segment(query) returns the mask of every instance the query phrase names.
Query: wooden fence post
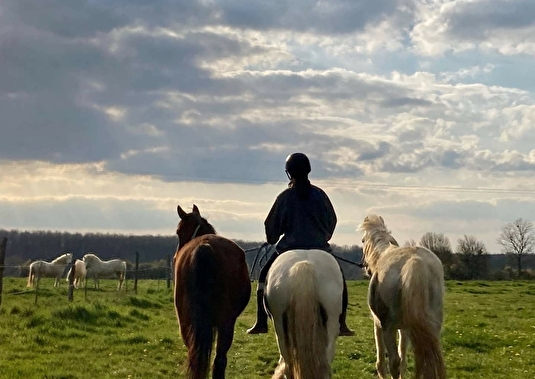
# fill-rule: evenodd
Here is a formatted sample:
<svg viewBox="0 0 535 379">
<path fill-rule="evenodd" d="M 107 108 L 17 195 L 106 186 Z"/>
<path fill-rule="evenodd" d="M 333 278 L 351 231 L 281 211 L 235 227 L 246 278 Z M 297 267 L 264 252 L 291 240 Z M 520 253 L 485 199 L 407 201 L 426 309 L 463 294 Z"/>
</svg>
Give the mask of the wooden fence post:
<svg viewBox="0 0 535 379">
<path fill-rule="evenodd" d="M 84 300 L 87 300 L 88 286 L 88 279 L 89 279 L 87 275 L 87 270 L 86 272 L 86 276 L 84 282 Z"/>
<path fill-rule="evenodd" d="M 167 286 L 168 290 L 170 288 L 171 278 L 171 263 L 170 254 L 167 254 Z"/>
<path fill-rule="evenodd" d="M 134 280 L 134 291 L 137 296 L 137 287 L 138 277 L 139 259 L 139 254 L 136 250 L 135 255 L 135 261 Z"/>
<path fill-rule="evenodd" d="M 4 237 L 0 245 L 0 306 L 2 303 L 3 283 L 3 276 L 4 270 L 5 256 L 7 241 L 7 237 Z"/>
<path fill-rule="evenodd" d="M 40 278 L 36 279 L 35 280 L 35 275 L 34 277 L 34 281 L 35 293 L 34 304 L 37 305 L 38 300 L 38 296 L 39 288 Z"/>
<path fill-rule="evenodd" d="M 68 292 L 68 301 L 72 302 L 73 300 L 74 287 L 75 271 L 75 261 L 74 256 L 71 263 L 71 267 L 69 272 L 68 281 L 69 285 Z"/>
</svg>

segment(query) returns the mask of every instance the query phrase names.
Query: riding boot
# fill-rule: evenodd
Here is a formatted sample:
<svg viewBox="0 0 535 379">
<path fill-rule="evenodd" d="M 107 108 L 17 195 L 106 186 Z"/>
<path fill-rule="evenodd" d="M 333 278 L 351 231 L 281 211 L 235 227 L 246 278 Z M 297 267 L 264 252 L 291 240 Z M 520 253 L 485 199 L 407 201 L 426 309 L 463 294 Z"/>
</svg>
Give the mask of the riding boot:
<svg viewBox="0 0 535 379">
<path fill-rule="evenodd" d="M 346 318 L 348 303 L 348 295 L 347 286 L 344 277 L 343 283 L 342 304 L 342 312 L 339 317 L 339 321 L 340 327 L 339 336 L 352 336 L 356 333 L 355 332 L 349 329 L 346 323 Z M 342 274 L 343 276 L 343 271 Z"/>
<path fill-rule="evenodd" d="M 268 326 L 267 319 L 268 317 L 264 307 L 264 301 L 263 303 L 264 293 L 264 289 L 257 289 L 257 317 L 255 325 L 251 328 L 247 330 L 247 334 L 262 334 L 268 332 Z"/>
</svg>

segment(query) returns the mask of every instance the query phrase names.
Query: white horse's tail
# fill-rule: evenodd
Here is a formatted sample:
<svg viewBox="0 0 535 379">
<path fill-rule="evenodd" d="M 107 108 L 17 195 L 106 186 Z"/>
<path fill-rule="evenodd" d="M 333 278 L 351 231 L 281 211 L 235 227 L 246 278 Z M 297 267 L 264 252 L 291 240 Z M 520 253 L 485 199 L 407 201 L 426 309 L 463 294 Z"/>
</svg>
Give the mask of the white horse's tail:
<svg viewBox="0 0 535 379">
<path fill-rule="evenodd" d="M 437 316 L 431 312 L 429 288 L 429 283 L 433 280 L 427 266 L 420 257 L 411 257 L 401 270 L 402 291 L 401 295 L 402 317 L 403 323 L 406 327 L 413 347 L 415 359 L 415 379 L 446 379 L 445 365 L 440 342 L 440 329 L 442 320 L 437 320 Z"/>
<path fill-rule="evenodd" d="M 117 289 L 120 290 L 122 287 L 123 283 L 126 278 L 126 275 L 127 265 L 125 261 L 122 261 L 121 264 L 121 271 L 119 271 L 118 276 L 118 285 Z"/>
<path fill-rule="evenodd" d="M 325 323 L 326 312 L 319 301 L 317 293 L 316 275 L 313 265 L 307 262 L 297 262 L 290 270 L 289 275 L 290 291 L 291 295 L 289 308 L 286 313 L 287 325 L 286 331 L 288 343 L 288 352 L 291 359 L 287 364 L 295 379 L 302 378 L 330 378 L 330 366 L 325 352 L 328 342 L 327 329 Z"/>
<path fill-rule="evenodd" d="M 35 274 L 35 270 L 33 265 L 31 264 L 29 268 L 29 274 L 28 278 L 27 287 L 32 287 L 34 282 Z"/>
</svg>

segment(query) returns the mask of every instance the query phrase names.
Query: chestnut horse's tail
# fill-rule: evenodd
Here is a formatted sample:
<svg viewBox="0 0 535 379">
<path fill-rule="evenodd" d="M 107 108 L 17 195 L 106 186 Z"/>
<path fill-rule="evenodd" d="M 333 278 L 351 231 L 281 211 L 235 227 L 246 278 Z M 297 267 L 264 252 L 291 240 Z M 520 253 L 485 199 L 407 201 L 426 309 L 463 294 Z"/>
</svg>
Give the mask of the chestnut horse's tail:
<svg viewBox="0 0 535 379">
<path fill-rule="evenodd" d="M 214 322 L 217 315 L 217 300 L 213 291 L 219 287 L 214 283 L 218 270 L 213 251 L 209 245 L 200 245 L 197 249 L 192 260 L 192 266 L 187 279 L 187 290 L 189 301 L 191 326 L 190 324 L 188 336 L 190 349 L 188 353 L 189 361 L 188 374 L 190 379 L 206 379 L 210 366 L 210 360 L 214 337 Z"/>
<path fill-rule="evenodd" d="M 437 310 L 433 310 L 430 302 L 431 298 L 436 299 L 442 296 L 442 289 L 434 293 L 430 293 L 436 286 L 430 286 L 431 282 L 438 279 L 433 277 L 429 269 L 420 257 L 411 257 L 403 267 L 401 272 L 402 292 L 402 314 L 403 322 L 406 326 L 413 347 L 415 359 L 415 378 L 434 379 L 446 379 L 445 365 L 440 342 L 440 332 L 442 320 L 437 315 Z"/>
</svg>

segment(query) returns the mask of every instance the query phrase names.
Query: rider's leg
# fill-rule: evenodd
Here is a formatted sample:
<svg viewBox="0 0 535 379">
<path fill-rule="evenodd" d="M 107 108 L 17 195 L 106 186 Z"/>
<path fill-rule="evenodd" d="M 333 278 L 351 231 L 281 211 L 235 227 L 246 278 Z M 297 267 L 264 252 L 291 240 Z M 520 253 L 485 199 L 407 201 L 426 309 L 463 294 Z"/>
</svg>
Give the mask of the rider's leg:
<svg viewBox="0 0 535 379">
<path fill-rule="evenodd" d="M 273 253 L 261 270 L 258 282 L 257 293 L 257 317 L 255 325 L 251 328 L 247 330 L 247 333 L 252 334 L 256 334 L 267 333 L 268 329 L 268 324 L 267 320 L 268 318 L 267 313 L 264 307 L 264 291 L 266 280 L 267 274 L 269 269 L 273 263 L 277 256 L 277 253 Z"/>
<path fill-rule="evenodd" d="M 348 294 L 347 287 L 344 275 L 342 270 L 343 283 L 342 302 L 342 312 L 339 317 L 340 328 L 340 332 L 339 336 L 351 336 L 355 334 L 354 331 L 350 330 L 347 325 L 346 323 L 346 319 L 348 303 Z"/>
</svg>

